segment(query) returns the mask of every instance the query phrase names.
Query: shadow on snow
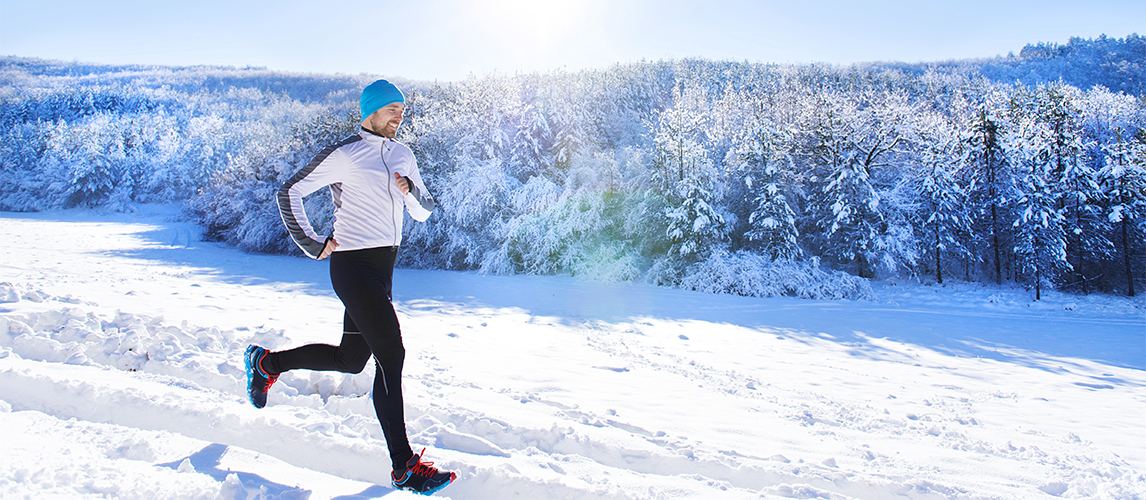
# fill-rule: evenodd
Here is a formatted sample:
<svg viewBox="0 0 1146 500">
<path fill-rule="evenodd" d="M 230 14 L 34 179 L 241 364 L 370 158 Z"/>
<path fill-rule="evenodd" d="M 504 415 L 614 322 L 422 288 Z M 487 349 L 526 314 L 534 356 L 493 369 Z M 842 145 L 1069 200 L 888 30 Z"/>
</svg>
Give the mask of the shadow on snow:
<svg viewBox="0 0 1146 500">
<path fill-rule="evenodd" d="M 220 468 L 222 458 L 230 448 L 226 445 L 214 443 L 187 457 L 170 463 L 156 465 L 178 471 L 184 460 L 189 461 L 195 472 L 209 476 L 221 483 L 225 482 L 228 476 L 235 474 L 243 491 L 235 491 L 235 498 L 247 499 L 250 491 L 258 491 L 259 498 L 285 500 L 303 500 L 310 499 L 311 491 L 276 483 L 256 474 Z M 335 497 L 331 500 L 363 500 L 380 498 L 394 492 L 394 490 L 375 485 L 368 487 L 360 493 Z"/>
</svg>

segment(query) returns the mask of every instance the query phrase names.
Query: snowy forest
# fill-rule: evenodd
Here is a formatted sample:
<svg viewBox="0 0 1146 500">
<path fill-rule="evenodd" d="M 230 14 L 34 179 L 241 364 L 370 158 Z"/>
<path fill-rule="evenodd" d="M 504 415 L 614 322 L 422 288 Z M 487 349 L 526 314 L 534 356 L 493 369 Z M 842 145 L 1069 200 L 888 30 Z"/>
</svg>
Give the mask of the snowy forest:
<svg viewBox="0 0 1146 500">
<path fill-rule="evenodd" d="M 1133 34 L 1124 38 L 1072 39 L 1068 44 L 1034 43 L 1015 54 L 985 59 L 914 64 L 784 65 L 702 60 L 642 61 L 588 71 L 476 76 L 456 83 L 394 80 L 406 93 L 407 115 L 397 138 L 411 147 L 439 208 L 428 222 L 407 224 L 399 266 L 509 274 L 559 274 L 608 281 L 641 281 L 714 293 L 861 299 L 870 295 L 868 280 L 901 277 L 939 283 L 949 279 L 1029 286 L 1034 300 L 1048 287 L 1079 293 L 1133 294 L 1143 286 L 1146 217 L 1146 39 Z M 81 206 L 126 212 L 138 203 L 183 203 L 185 215 L 202 226 L 204 237 L 254 252 L 298 254 L 279 218 L 274 196 L 279 187 L 320 149 L 358 131 L 358 92 L 379 76 L 296 74 L 256 68 L 112 66 L 9 57 L 0 59 L 0 210 L 30 212 Z M 328 231 L 334 212 L 326 191 L 307 198 L 308 211 L 319 232 Z"/>
</svg>

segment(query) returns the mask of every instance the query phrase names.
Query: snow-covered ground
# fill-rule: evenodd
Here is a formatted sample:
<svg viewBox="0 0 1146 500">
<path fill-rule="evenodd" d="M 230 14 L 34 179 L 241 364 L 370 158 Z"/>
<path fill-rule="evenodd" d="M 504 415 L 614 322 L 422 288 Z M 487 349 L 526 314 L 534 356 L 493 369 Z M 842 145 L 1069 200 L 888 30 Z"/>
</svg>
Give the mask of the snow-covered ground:
<svg viewBox="0 0 1146 500">
<path fill-rule="evenodd" d="M 397 270 L 394 291 L 408 353 L 405 368 L 408 429 L 417 451 L 460 476 L 439 498 L 566 498 L 1146 498 L 1146 308 L 1142 299 L 1051 294 L 1037 303 L 1026 290 L 962 284 L 879 283 L 876 302 L 820 301 L 713 296 L 636 284 L 602 284 L 557 277 L 501 277 L 452 272 Z M 251 342 L 278 348 L 340 338 L 342 309 L 328 284 L 325 263 L 294 257 L 252 255 L 200 240 L 193 224 L 172 221 L 172 207 L 144 206 L 131 215 L 79 211 L 0 215 L 6 250 L 0 272 L 0 498 L 408 498 L 388 487 L 387 455 L 369 399 L 372 370 L 356 375 L 299 371 L 283 375 L 262 411 L 245 400 L 241 352 Z"/>
</svg>

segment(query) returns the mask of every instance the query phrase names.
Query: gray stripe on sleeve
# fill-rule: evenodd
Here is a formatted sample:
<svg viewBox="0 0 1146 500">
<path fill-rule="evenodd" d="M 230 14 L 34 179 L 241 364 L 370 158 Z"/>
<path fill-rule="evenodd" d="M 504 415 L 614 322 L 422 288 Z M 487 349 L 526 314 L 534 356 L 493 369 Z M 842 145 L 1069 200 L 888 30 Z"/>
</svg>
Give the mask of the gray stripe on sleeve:
<svg viewBox="0 0 1146 500">
<path fill-rule="evenodd" d="M 341 146 L 361 140 L 361 136 L 355 135 L 335 145 L 329 146 L 316 155 L 312 160 L 289 179 L 277 193 L 277 201 L 281 217 L 290 235 L 297 245 L 306 253 L 313 258 L 317 258 L 321 253 L 325 245 L 325 241 L 317 241 L 307 236 L 300 222 L 300 217 L 305 220 L 305 213 L 295 215 L 290 193 L 291 188 L 309 175 L 331 154 Z M 300 198 L 299 203 L 300 211 L 302 204 Z"/>
<path fill-rule="evenodd" d="M 427 191 L 424 195 L 418 187 L 409 177 L 405 177 L 412 195 L 417 199 L 421 207 L 428 212 L 432 212 L 436 205 L 434 200 Z"/>
</svg>

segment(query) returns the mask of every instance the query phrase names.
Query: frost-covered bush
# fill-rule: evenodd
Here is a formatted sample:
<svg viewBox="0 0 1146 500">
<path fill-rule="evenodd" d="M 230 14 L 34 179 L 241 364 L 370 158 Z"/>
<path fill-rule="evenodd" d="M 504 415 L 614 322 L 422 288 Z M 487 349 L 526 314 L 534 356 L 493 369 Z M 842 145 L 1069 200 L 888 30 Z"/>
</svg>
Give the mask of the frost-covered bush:
<svg viewBox="0 0 1146 500">
<path fill-rule="evenodd" d="M 273 122 L 245 127 L 246 140 L 240 142 L 244 147 L 229 155 L 226 165 L 211 176 L 206 189 L 188 201 L 187 207 L 205 227 L 204 237 L 217 241 L 223 241 L 248 251 L 275 253 L 287 253 L 297 250 L 282 225 L 277 202 L 277 192 L 284 183 L 324 148 L 356 132 L 358 125 L 357 115 L 327 112 L 323 107 L 309 106 L 286 112 L 282 109 L 269 108 L 278 115 Z M 333 204 L 328 190 L 322 189 L 304 199 L 310 224 L 321 234 L 328 234 L 333 224 Z"/>
<path fill-rule="evenodd" d="M 874 298 L 874 293 L 867 280 L 840 271 L 826 270 L 821 267 L 819 260 L 814 257 L 806 260 L 771 260 L 755 253 L 716 251 L 708 259 L 690 266 L 678 287 L 709 293 L 720 293 L 759 297 L 788 296 L 811 299 L 845 299 L 870 300 Z"/>
<path fill-rule="evenodd" d="M 562 197 L 550 206 L 537 212 L 515 218 L 504 243 L 487 262 L 486 271 L 502 273 L 563 274 L 588 277 L 604 281 L 630 281 L 641 277 L 645 260 L 636 241 L 626 233 L 627 219 L 640 216 L 634 210 L 640 203 L 635 192 L 589 191 Z"/>
<path fill-rule="evenodd" d="M 160 202 L 187 198 L 200 186 L 209 165 L 196 161 L 195 133 L 181 133 L 177 119 L 160 114 L 126 115 L 102 111 L 70 121 L 63 120 L 12 123 L 4 135 L 3 170 L 0 179 L 0 209 L 26 211 L 78 206 L 124 208 L 132 202 Z"/>
<path fill-rule="evenodd" d="M 75 206 L 99 206 L 122 210 L 134 201 L 165 201 L 174 196 L 186 197 L 196 189 L 201 178 L 190 171 L 196 165 L 179 161 L 178 152 L 187 138 L 179 136 L 179 123 L 169 111 L 182 108 L 168 89 L 144 89 L 101 84 L 60 88 L 52 85 L 22 89 L 0 99 L 0 126 L 4 131 L 4 145 L 0 153 L 0 208 L 25 211 Z M 54 79 L 38 83 L 59 84 Z"/>
<path fill-rule="evenodd" d="M 505 229 L 506 234 L 497 247 L 487 252 L 482 271 L 495 273 L 558 274 L 584 277 L 604 281 L 628 281 L 640 279 L 649 260 L 648 229 L 650 222 L 646 191 L 633 179 L 625 180 L 625 173 L 642 159 L 626 151 L 619 156 L 598 154 L 578 155 L 572 158 L 559 183 L 542 176 L 535 176 L 509 194 L 509 208 L 511 215 Z"/>
<path fill-rule="evenodd" d="M 128 210 L 133 203 L 182 201 L 211 188 L 207 183 L 217 172 L 235 167 L 234 160 L 252 148 L 267 148 L 265 128 L 287 127 L 285 137 L 293 138 L 291 124 L 312 118 L 319 110 L 357 98 L 361 77 L 306 76 L 225 68 L 177 68 L 87 65 L 0 57 L 0 186 L 0 209 L 29 211 L 81 206 Z"/>
</svg>

